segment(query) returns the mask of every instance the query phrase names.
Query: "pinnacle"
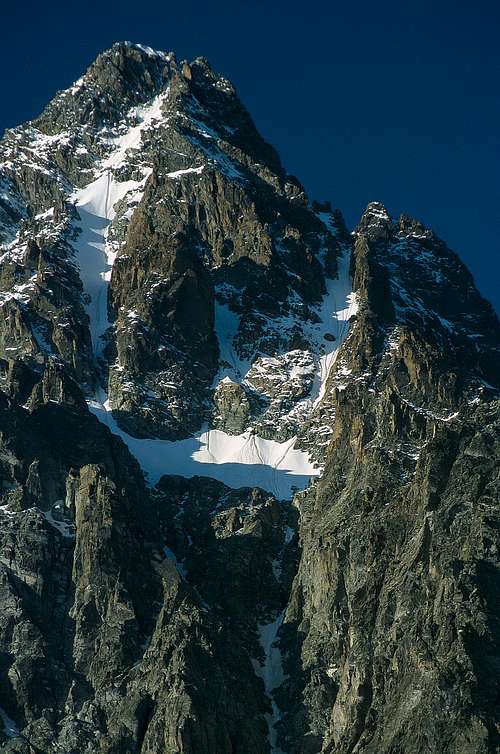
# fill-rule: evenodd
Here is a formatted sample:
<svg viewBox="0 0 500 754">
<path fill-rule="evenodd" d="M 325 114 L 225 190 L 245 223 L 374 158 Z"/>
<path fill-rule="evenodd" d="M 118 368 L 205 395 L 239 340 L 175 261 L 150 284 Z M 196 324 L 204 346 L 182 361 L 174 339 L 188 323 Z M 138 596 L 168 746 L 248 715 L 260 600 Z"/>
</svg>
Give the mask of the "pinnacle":
<svg viewBox="0 0 500 754">
<path fill-rule="evenodd" d="M 363 216 L 369 216 L 386 220 L 391 220 L 390 216 L 384 204 L 377 201 L 372 201 L 374 202 L 369 202 Z"/>
</svg>

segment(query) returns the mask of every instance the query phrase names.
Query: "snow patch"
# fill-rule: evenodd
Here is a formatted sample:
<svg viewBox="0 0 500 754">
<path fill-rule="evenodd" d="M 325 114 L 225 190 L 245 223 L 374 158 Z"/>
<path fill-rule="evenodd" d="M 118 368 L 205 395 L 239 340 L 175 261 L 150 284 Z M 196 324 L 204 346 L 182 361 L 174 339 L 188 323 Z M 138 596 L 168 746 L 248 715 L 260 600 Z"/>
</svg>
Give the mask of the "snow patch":
<svg viewBox="0 0 500 754">
<path fill-rule="evenodd" d="M 181 178 L 183 175 L 190 174 L 196 174 L 200 175 L 204 169 L 204 165 L 194 168 L 190 168 L 176 171 L 169 173 L 167 173 L 167 177 L 175 179 Z"/>
<path fill-rule="evenodd" d="M 219 372 L 215 380 L 215 384 L 227 377 L 233 381 L 239 383 L 244 379 L 250 369 L 251 365 L 250 360 L 241 358 L 236 351 L 234 346 L 234 342 L 240 323 L 240 316 L 236 313 L 226 304 L 221 304 L 215 300 L 215 331 L 219 345 L 219 361 L 221 365 Z"/>
<path fill-rule="evenodd" d="M 133 43 L 129 41 L 124 42 L 127 46 L 135 48 L 140 50 L 150 57 L 158 57 L 167 61 L 171 60 L 171 54 L 161 51 L 156 50 L 146 45 L 141 44 L 137 43 Z"/>
<path fill-rule="evenodd" d="M 71 539 L 75 537 L 75 528 L 74 524 L 67 521 L 56 519 L 53 514 L 53 509 L 48 511 L 41 511 L 42 514 L 47 522 L 55 529 L 65 538 Z M 57 507 L 63 508 L 62 503 Z"/>
<path fill-rule="evenodd" d="M 306 452 L 294 448 L 295 438 L 283 443 L 257 437 L 250 429 L 240 435 L 230 435 L 220 430 L 205 430 L 187 439 L 175 441 L 134 438 L 120 428 L 113 416 L 107 396 L 102 392 L 98 400 L 90 400 L 88 404 L 91 412 L 114 433 L 124 441 L 141 466 L 151 484 L 156 484 L 164 474 L 178 475 L 188 478 L 199 476 L 213 477 L 234 489 L 245 487 L 259 487 L 271 493 L 279 500 L 291 499 L 295 491 L 307 487 L 311 479 L 320 474 L 320 469 L 311 463 Z"/>
</svg>

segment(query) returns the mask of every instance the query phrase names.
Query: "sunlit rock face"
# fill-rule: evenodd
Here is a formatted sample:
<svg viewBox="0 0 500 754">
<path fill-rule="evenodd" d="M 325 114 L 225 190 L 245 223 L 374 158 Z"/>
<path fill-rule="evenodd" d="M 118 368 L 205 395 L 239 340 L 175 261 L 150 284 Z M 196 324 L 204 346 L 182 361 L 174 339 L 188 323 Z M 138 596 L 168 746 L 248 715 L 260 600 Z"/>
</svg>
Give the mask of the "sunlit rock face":
<svg viewBox="0 0 500 754">
<path fill-rule="evenodd" d="M 231 84 L 200 58 L 188 63 L 141 45 L 120 42 L 101 55 L 69 90 L 58 94 L 37 120 L 8 131 L 0 144 L 0 562 L 3 613 L 0 619 L 0 740 L 4 752 L 242 754 L 493 752 L 498 750 L 498 591 L 498 558 L 500 326 L 459 259 L 433 232 L 406 215 L 394 221 L 381 203 L 371 203 L 352 234 L 329 204 L 312 203 L 258 132 Z"/>
</svg>

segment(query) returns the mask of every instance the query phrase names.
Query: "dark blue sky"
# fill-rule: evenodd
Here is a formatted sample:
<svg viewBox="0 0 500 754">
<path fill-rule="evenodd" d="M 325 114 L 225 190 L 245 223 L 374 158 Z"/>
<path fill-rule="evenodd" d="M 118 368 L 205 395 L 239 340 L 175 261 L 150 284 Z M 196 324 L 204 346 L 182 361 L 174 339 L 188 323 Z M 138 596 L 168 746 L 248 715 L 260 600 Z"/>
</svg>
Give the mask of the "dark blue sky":
<svg viewBox="0 0 500 754">
<path fill-rule="evenodd" d="M 28 0 L 23 3 L 3 3 L 0 12 L 0 63 L 2 74 L 0 131 L 36 115 L 57 90 L 70 85 L 104 47 L 124 38 L 176 53 L 181 57 L 206 56 L 217 69 L 233 81 L 264 136 L 277 147 L 288 170 L 298 176 L 312 198 L 329 199 L 343 211 L 349 225 L 354 226 L 369 200 L 382 200 L 393 215 L 405 211 L 431 225 L 468 264 L 482 292 L 500 309 L 500 5 L 497 0 L 395 2 L 373 1 L 313 2 L 157 2 L 153 0 L 121 0 L 38 3 Z"/>
</svg>

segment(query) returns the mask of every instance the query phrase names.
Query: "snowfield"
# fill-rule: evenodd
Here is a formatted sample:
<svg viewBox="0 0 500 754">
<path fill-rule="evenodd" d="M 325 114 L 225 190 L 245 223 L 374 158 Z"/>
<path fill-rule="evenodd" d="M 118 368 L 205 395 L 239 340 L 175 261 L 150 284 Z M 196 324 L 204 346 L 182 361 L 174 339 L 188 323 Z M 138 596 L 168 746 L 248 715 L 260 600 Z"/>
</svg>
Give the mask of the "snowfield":
<svg viewBox="0 0 500 754">
<path fill-rule="evenodd" d="M 135 438 L 122 431 L 113 417 L 107 396 L 103 393 L 98 400 L 89 400 L 89 408 L 95 416 L 124 441 L 141 466 L 151 484 L 155 484 L 165 474 L 179 475 L 188 478 L 196 476 L 206 476 L 214 478 L 235 489 L 246 487 L 259 487 L 273 494 L 279 500 L 291 499 L 295 489 L 304 489 L 312 477 L 320 475 L 320 469 L 309 462 L 308 454 L 293 447 L 295 439 L 282 443 L 257 437 L 250 431 L 235 436 L 213 429 L 203 431 L 190 438 L 174 441 Z"/>
</svg>

